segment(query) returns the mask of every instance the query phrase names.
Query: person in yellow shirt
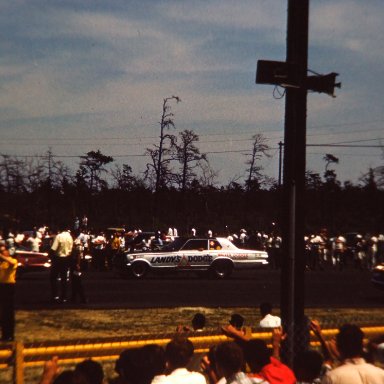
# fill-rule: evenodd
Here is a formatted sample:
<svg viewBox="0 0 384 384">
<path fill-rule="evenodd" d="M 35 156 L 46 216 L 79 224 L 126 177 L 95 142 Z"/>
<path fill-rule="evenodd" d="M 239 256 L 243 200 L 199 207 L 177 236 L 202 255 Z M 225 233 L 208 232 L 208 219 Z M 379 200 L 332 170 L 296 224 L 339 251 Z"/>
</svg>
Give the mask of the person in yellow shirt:
<svg viewBox="0 0 384 384">
<path fill-rule="evenodd" d="M 15 294 L 16 272 L 18 264 L 17 259 L 10 255 L 3 241 L 0 244 L 0 305 L 2 341 L 14 341 L 15 320 L 14 299 Z"/>
</svg>

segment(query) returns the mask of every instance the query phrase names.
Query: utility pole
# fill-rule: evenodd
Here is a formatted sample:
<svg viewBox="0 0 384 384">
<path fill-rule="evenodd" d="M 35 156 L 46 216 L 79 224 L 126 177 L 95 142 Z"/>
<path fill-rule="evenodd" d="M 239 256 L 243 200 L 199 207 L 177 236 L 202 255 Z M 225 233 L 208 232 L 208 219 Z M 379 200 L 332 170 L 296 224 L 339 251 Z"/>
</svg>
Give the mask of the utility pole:
<svg viewBox="0 0 384 384">
<path fill-rule="evenodd" d="M 47 166 L 48 170 L 48 176 L 47 180 L 48 184 L 47 192 L 47 201 L 48 221 L 48 226 L 52 226 L 53 222 L 52 221 L 52 193 L 53 185 L 52 187 L 53 171 L 53 155 L 52 150 L 53 149 L 49 148 L 46 154 L 45 158 L 48 162 Z"/>
<path fill-rule="evenodd" d="M 280 189 L 282 182 L 282 151 L 283 143 L 281 141 L 278 143 L 279 147 L 279 159 L 278 176 L 278 186 Z"/>
<path fill-rule="evenodd" d="M 307 90 L 328 94 L 334 98 L 334 87 L 341 88 L 341 83 L 334 82 L 338 74 L 334 72 L 324 75 L 307 76 L 308 68 L 308 35 L 309 13 L 309 0 L 288 0 L 287 45 L 286 62 L 259 60 L 257 65 L 256 84 L 273 84 L 286 88 L 285 121 L 283 174 L 282 220 L 281 224 L 282 232 L 282 253 L 283 257 L 281 275 L 281 312 L 284 327 L 287 333 L 285 348 L 286 361 L 291 367 L 296 353 L 306 348 L 305 342 L 307 338 L 305 334 L 309 330 L 304 313 L 305 293 L 305 246 L 304 242 L 305 206 L 306 136 Z"/>
<path fill-rule="evenodd" d="M 292 367 L 295 354 L 306 346 L 300 344 L 303 339 L 304 321 L 305 279 L 304 212 L 305 173 L 306 159 L 306 126 L 307 104 L 307 87 L 286 87 L 284 157 L 282 226 L 283 250 L 283 258 L 281 276 L 281 311 L 284 327 L 287 332 L 286 356 L 288 364 Z M 305 84 L 307 76 L 309 0 L 288 0 L 287 47 L 286 62 L 294 65 L 295 69 L 294 76 L 298 84 Z"/>
</svg>

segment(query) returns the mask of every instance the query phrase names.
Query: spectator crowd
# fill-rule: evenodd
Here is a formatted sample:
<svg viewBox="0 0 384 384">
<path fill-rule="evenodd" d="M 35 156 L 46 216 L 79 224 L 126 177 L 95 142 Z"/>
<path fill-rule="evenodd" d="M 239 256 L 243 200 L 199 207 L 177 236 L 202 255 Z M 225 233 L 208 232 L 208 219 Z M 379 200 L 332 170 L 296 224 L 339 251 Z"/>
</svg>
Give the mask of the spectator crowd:
<svg viewBox="0 0 384 384">
<path fill-rule="evenodd" d="M 315 233 L 307 234 L 304 239 L 306 263 L 307 270 L 316 270 L 330 268 L 341 270 L 350 267 L 372 270 L 376 265 L 384 262 L 384 234 L 380 233 L 374 234 L 353 232 L 345 234 L 341 233 L 330 234 L 327 229 L 322 229 Z M 128 251 L 132 252 L 159 249 L 179 236 L 177 228 L 171 226 L 167 229 L 150 232 L 139 229 L 109 228 L 102 230 L 96 230 L 88 227 L 88 220 L 86 216 L 80 221 L 76 218 L 72 228 L 61 228 L 68 231 L 72 236 L 75 250 L 81 253 L 81 257 L 87 255 L 92 256 L 94 269 L 107 270 L 112 268 L 112 260 L 117 253 Z M 188 233 L 182 235 L 193 237 L 210 237 L 217 236 L 226 237 L 240 248 L 263 250 L 267 251 L 269 256 L 269 264 L 272 269 L 277 269 L 281 268 L 282 256 L 281 251 L 282 239 L 278 230 L 273 227 L 269 232 L 243 228 L 236 232 L 217 233 L 211 229 L 199 231 L 192 227 Z M 14 231 L 4 230 L 0 235 L 0 240 L 4 240 L 10 251 L 20 249 L 35 252 L 48 252 L 57 233 L 57 229 L 47 227 L 43 225 L 30 231 Z"/>
<path fill-rule="evenodd" d="M 105 377 L 102 365 L 94 360 L 86 359 L 72 368 L 60 370 L 57 356 L 46 362 L 41 378 L 40 384 L 176 384 L 249 384 L 253 383 L 278 384 L 384 384 L 384 371 L 379 365 L 384 360 L 377 361 L 378 352 L 382 352 L 384 338 L 367 341 L 361 329 L 354 324 L 345 324 L 340 327 L 335 338 L 331 340 L 325 340 L 319 322 L 314 320 L 309 322 L 309 327 L 321 348 L 305 345 L 295 356 L 293 366 L 289 367 L 284 361 L 284 345 L 285 335 L 281 326 L 276 326 L 281 318 L 272 314 L 272 306 L 268 303 L 261 303 L 260 308 L 261 319 L 258 325 L 262 330 L 271 334 L 271 344 L 260 338 L 254 338 L 244 325 L 244 318 L 239 314 L 232 314 L 228 324 L 222 327 L 222 332 L 227 336 L 226 340 L 212 346 L 207 353 L 198 354 L 198 360 L 194 350 L 193 337 L 204 335 L 206 319 L 204 314 L 198 313 L 193 317 L 191 325 L 177 326 L 175 334 L 164 347 L 156 344 L 149 344 L 139 347 L 124 350 L 115 362 L 114 373 L 111 377 Z"/>
<path fill-rule="evenodd" d="M 378 361 L 384 350 L 384 338 L 367 341 L 361 329 L 353 324 L 343 324 L 334 340 L 325 340 L 320 325 L 317 321 L 308 321 L 308 331 L 317 337 L 320 349 L 311 347 L 309 342 L 296 354 L 292 367 L 285 364 L 285 342 L 286 338 L 280 317 L 273 314 L 271 303 L 261 303 L 260 308 L 261 319 L 258 327 L 271 334 L 271 341 L 268 345 L 264 339 L 253 338 L 251 327 L 244 326 L 244 318 L 239 314 L 233 314 L 230 320 L 220 331 L 229 339 L 211 347 L 208 353 L 197 360 L 191 337 L 204 333 L 206 322 L 204 314 L 198 312 L 192 320 L 191 326 L 187 325 L 178 326 L 174 336 L 164 348 L 158 345 L 152 344 L 123 351 L 115 363 L 115 376 L 105 379 L 102 366 L 94 360 L 86 359 L 71 369 L 59 370 L 60 362 L 57 356 L 46 362 L 40 384 L 100 384 L 104 383 L 123 384 L 179 383 L 238 384 L 256 383 L 275 384 L 315 383 L 328 384 L 384 384 L 384 371 Z M 122 228 L 113 228 L 106 231 L 90 232 L 87 218 L 76 220 L 73 229 L 50 230 L 44 226 L 28 233 L 14 233 L 4 230 L 0 245 L 0 289 L 2 328 L 2 341 L 12 341 L 14 337 L 14 311 L 13 302 L 16 267 L 15 251 L 19 246 L 34 252 L 45 250 L 49 253 L 52 263 L 50 274 L 52 302 L 65 303 L 68 299 L 68 281 L 72 282 L 70 300 L 85 303 L 87 299 L 82 285 L 81 276 L 87 264 L 87 255 L 92 254 L 92 267 L 101 271 L 111 269 L 115 255 L 126 250 L 151 249 L 159 247 L 178 236 L 177 228 L 171 227 L 167 230 L 148 233 L 137 230 L 126 231 Z M 354 235 L 349 240 L 342 234 L 330 237 L 325 229 L 305 238 L 308 269 L 320 269 L 329 266 L 342 270 L 352 263 L 356 268 L 371 268 L 384 260 L 384 235 Z M 277 232 L 266 233 L 241 229 L 238 234 L 228 234 L 228 238 L 241 248 L 262 249 L 269 251 L 271 268 L 280 268 L 281 259 L 281 238 Z M 209 237 L 214 236 L 214 231 L 209 230 L 202 235 Z M 193 227 L 189 236 L 198 236 L 198 231 Z"/>
</svg>

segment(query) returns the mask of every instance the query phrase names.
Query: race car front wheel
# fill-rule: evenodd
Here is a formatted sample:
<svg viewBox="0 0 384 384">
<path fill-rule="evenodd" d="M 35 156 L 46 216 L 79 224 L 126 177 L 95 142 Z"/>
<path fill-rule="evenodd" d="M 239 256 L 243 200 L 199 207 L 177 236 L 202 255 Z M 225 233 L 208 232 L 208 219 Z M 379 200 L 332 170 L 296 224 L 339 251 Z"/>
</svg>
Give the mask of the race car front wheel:
<svg viewBox="0 0 384 384">
<path fill-rule="evenodd" d="M 223 279 L 228 278 L 231 274 L 233 270 L 233 265 L 230 261 L 226 260 L 219 260 L 215 262 L 211 265 L 210 271 L 212 276 L 218 279 Z"/>
<path fill-rule="evenodd" d="M 131 265 L 131 273 L 133 277 L 139 279 L 144 277 L 147 273 L 149 268 L 147 264 L 145 262 L 141 261 L 137 261 Z"/>
</svg>

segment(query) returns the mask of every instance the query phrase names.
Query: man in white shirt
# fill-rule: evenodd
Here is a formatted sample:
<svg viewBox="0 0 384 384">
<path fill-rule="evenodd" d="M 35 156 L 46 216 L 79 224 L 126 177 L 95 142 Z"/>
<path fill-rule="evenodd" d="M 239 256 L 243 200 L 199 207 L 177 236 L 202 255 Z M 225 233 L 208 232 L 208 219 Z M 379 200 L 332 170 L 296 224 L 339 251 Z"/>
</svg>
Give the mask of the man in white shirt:
<svg viewBox="0 0 384 384">
<path fill-rule="evenodd" d="M 364 334 L 358 326 L 350 324 L 344 324 L 339 330 L 339 332 L 336 337 L 336 345 L 342 361 L 341 365 L 327 372 L 322 380 L 322 384 L 384 384 L 384 370 L 371 364 L 367 363 L 363 357 L 363 344 Z"/>
<path fill-rule="evenodd" d="M 260 304 L 260 311 L 262 318 L 260 322 L 259 326 L 263 328 L 273 328 L 280 327 L 281 325 L 281 321 L 280 317 L 272 315 L 272 307 L 271 303 L 267 302 L 264 302 Z"/>
<path fill-rule="evenodd" d="M 41 240 L 38 236 L 36 231 L 35 230 L 27 240 L 29 250 L 33 252 L 39 252 L 40 248 Z"/>
<path fill-rule="evenodd" d="M 73 246 L 73 239 L 69 231 L 65 230 L 56 235 L 56 236 L 51 247 L 51 259 L 52 263 L 50 276 L 52 299 L 55 302 L 65 303 L 67 300 L 67 280 L 69 276 L 69 271 L 71 259 L 71 255 Z M 60 293 L 59 295 L 58 279 L 60 277 Z"/>
<path fill-rule="evenodd" d="M 194 348 L 192 343 L 189 339 L 182 335 L 176 335 L 167 345 L 165 351 L 165 355 L 167 367 L 167 371 L 169 374 L 164 377 L 161 382 L 165 384 L 181 384 L 185 383 L 192 384 L 206 384 L 206 379 L 201 373 L 189 371 L 186 367 L 192 357 L 194 352 Z"/>
</svg>

